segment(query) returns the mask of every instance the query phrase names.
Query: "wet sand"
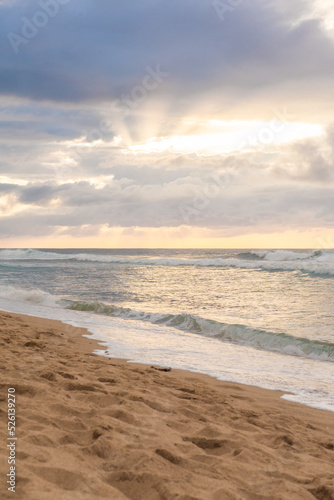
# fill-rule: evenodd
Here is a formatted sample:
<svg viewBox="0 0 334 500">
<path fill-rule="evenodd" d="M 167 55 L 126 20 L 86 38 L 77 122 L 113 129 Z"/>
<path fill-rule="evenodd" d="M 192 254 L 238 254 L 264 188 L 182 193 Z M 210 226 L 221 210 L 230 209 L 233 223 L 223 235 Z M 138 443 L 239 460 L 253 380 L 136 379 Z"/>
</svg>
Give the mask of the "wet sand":
<svg viewBox="0 0 334 500">
<path fill-rule="evenodd" d="M 81 337 L 88 332 L 58 322 L 14 314 L 0 313 L 1 360 L 0 364 L 1 406 L 0 453 L 1 499 L 14 498 L 21 500 L 90 500 L 94 499 L 131 500 L 274 500 L 278 499 L 321 500 L 334 499 L 334 414 L 282 400 L 280 392 L 216 381 L 211 377 L 178 370 L 160 372 L 148 366 L 98 356 L 91 351 L 102 347 L 94 340 Z M 16 494 L 8 492 L 6 483 L 8 471 L 7 388 L 15 388 L 16 432 L 15 460 Z"/>
</svg>

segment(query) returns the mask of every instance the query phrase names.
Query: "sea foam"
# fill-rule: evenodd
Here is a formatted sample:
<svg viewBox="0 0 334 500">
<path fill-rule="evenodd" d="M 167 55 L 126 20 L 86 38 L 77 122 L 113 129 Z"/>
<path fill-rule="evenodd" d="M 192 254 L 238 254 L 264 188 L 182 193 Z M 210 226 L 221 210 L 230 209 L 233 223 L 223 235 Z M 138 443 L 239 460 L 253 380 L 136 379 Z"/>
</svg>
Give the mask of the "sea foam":
<svg viewBox="0 0 334 500">
<path fill-rule="evenodd" d="M 20 250 L 0 250 L 0 261 L 14 265 L 22 261 L 70 261 L 93 262 L 114 265 L 147 266 L 173 267 L 188 266 L 220 268 L 227 267 L 246 269 L 257 269 L 270 272 L 281 271 L 294 271 L 331 277 L 334 276 L 334 252 L 323 250 L 304 252 L 285 250 L 258 250 L 233 254 L 229 257 L 201 258 L 196 259 L 182 258 L 173 258 L 145 256 L 141 257 L 86 253 L 70 253 L 52 252 L 28 249 Z"/>
</svg>

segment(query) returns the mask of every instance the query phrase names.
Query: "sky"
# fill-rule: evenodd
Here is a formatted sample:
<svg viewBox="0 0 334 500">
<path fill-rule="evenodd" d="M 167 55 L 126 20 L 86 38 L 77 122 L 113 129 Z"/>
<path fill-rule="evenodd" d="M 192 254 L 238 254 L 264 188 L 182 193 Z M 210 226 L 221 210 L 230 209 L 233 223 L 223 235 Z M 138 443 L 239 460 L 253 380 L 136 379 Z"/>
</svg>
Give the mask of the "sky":
<svg viewBox="0 0 334 500">
<path fill-rule="evenodd" d="M 0 248 L 47 248 L 73 247 L 131 248 L 334 248 L 334 9 L 329 1 L 280 0 L 0 0 Z"/>
</svg>

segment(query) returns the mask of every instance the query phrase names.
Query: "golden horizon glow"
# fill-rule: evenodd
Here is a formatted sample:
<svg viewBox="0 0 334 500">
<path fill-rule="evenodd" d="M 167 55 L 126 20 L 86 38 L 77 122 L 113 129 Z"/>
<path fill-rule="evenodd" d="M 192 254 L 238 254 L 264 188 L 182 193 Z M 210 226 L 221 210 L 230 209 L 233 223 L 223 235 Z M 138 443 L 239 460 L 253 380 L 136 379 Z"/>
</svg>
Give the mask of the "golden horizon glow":
<svg viewBox="0 0 334 500">
<path fill-rule="evenodd" d="M 251 233 L 238 236 L 222 237 L 214 237 L 214 230 L 203 228 L 195 228 L 188 226 L 181 226 L 177 228 L 103 228 L 98 236 L 75 237 L 68 235 L 57 234 L 47 237 L 10 238 L 2 242 L 1 248 L 45 248 L 64 249 L 68 248 L 83 249 L 87 248 L 106 249 L 191 249 L 312 249 L 334 249 L 334 229 L 317 228 L 307 231 L 292 231 L 269 233 Z M 21 244 L 24 239 L 24 245 Z"/>
</svg>

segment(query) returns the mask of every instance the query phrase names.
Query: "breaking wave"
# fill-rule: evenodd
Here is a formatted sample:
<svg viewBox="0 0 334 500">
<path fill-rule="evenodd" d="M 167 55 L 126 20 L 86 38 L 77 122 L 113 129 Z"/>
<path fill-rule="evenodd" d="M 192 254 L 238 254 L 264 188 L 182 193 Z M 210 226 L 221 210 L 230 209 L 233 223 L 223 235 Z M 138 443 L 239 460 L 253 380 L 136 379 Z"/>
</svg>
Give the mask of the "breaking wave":
<svg viewBox="0 0 334 500">
<path fill-rule="evenodd" d="M 72 310 L 91 312 L 131 320 L 139 320 L 176 328 L 186 332 L 200 334 L 223 341 L 241 345 L 279 353 L 287 355 L 291 355 L 334 362 L 334 344 L 326 342 L 312 340 L 300 337 L 295 337 L 291 335 L 254 329 L 244 325 L 239 325 L 227 324 L 190 314 L 176 314 L 148 313 L 97 302 L 74 302 L 66 307 Z"/>
<path fill-rule="evenodd" d="M 55 261 L 59 260 L 66 261 L 97 262 L 115 265 L 154 266 L 167 266 L 171 267 L 182 266 L 215 267 L 230 267 L 246 269 L 256 269 L 270 271 L 298 271 L 315 274 L 334 276 L 334 251 L 325 250 L 311 251 L 271 250 L 260 250 L 226 254 L 222 257 L 189 259 L 184 258 L 153 256 L 134 257 L 92 253 L 63 253 L 52 251 L 46 251 L 30 249 L 19 249 L 15 250 L 0 250 L 0 260 L 12 263 L 16 261 Z"/>
<path fill-rule="evenodd" d="M 133 320 L 149 322 L 156 325 L 163 325 L 176 328 L 185 332 L 197 334 L 235 344 L 283 354 L 334 362 L 334 343 L 318 341 L 286 334 L 251 328 L 245 325 L 235 324 L 228 324 L 186 313 L 176 314 L 149 313 L 97 302 L 87 302 L 66 300 L 38 289 L 23 289 L 9 285 L 0 285 L 0 298 L 14 301 L 25 302 L 42 306 L 88 312 L 105 315 L 126 320 Z"/>
<path fill-rule="evenodd" d="M 23 302 L 27 302 L 35 305 L 39 305 L 51 307 L 59 307 L 66 306 L 67 302 L 63 300 L 56 296 L 38 289 L 24 289 L 9 285 L 5 285 L 1 284 L 0 289 L 0 298 L 8 300 Z"/>
<path fill-rule="evenodd" d="M 252 251 L 237 254 L 240 259 L 254 260 L 260 260 L 280 262 L 304 260 L 313 260 L 317 259 L 322 258 L 322 261 L 330 261 L 334 262 L 334 251 L 323 251 L 319 250 L 310 252 L 306 251 L 301 252 L 288 250 L 260 250 L 256 251 Z"/>
</svg>

